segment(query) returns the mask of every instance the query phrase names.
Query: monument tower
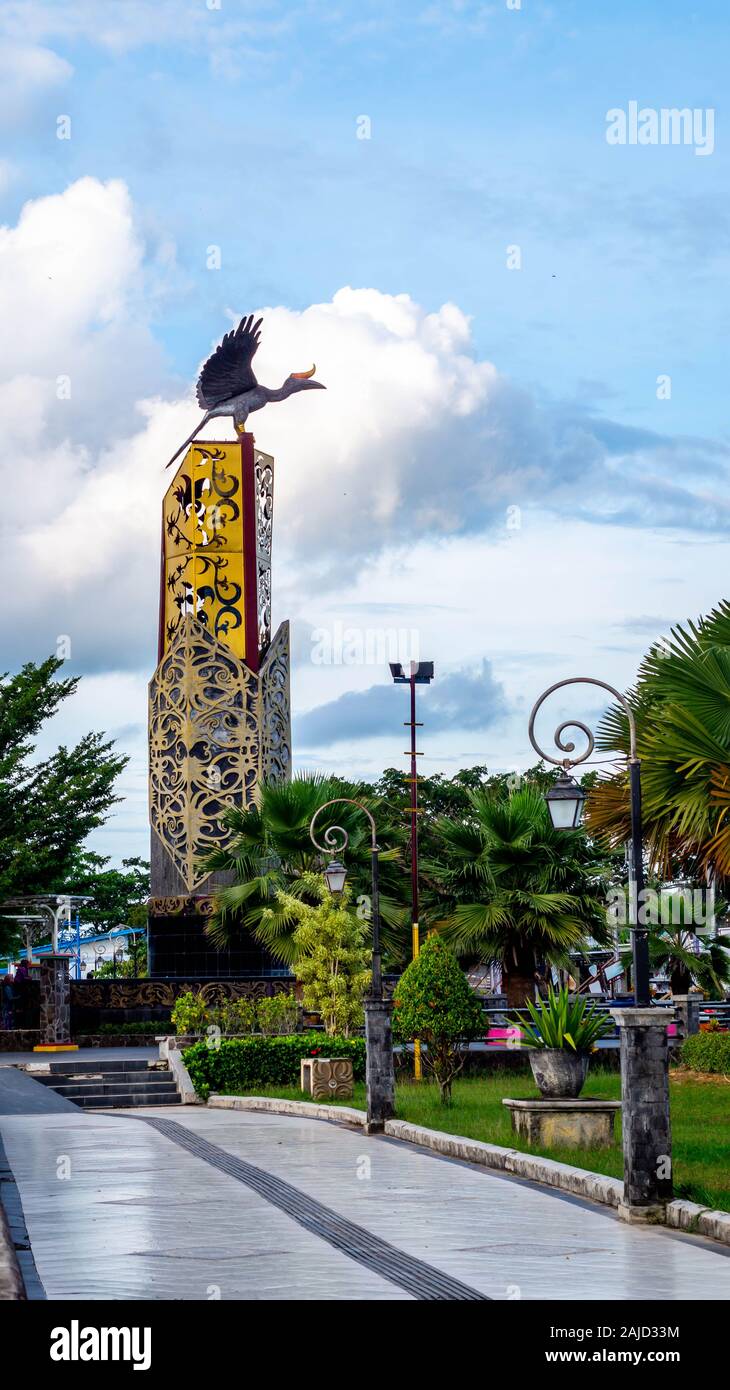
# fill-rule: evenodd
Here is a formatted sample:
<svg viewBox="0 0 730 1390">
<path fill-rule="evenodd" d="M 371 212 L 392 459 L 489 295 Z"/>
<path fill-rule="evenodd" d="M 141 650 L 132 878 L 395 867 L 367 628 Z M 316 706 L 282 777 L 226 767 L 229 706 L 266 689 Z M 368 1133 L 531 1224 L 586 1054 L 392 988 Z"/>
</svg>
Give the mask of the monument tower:
<svg viewBox="0 0 730 1390">
<path fill-rule="evenodd" d="M 217 951 L 203 929 L 213 910 L 215 891 L 229 880 L 223 875 L 205 875 L 200 857 L 225 844 L 231 833 L 222 821 L 226 808 L 255 805 L 259 781 L 288 778 L 291 764 L 288 621 L 271 632 L 271 565 L 273 514 L 274 459 L 256 448 L 253 435 L 244 431 L 248 413 L 303 389 L 319 386 L 311 372 L 291 375 L 277 391 L 258 385 L 251 369 L 260 324 L 248 319 L 226 337 L 202 369 L 198 384 L 198 401 L 207 411 L 198 429 L 212 416 L 233 415 L 238 440 L 194 442 L 197 429 L 171 462 L 187 450 L 163 498 L 159 615 L 158 665 L 149 687 L 149 805 L 151 829 L 151 895 L 149 909 L 150 974 L 154 977 L 259 974 L 268 962 L 260 948 L 245 938 L 236 950 Z"/>
</svg>

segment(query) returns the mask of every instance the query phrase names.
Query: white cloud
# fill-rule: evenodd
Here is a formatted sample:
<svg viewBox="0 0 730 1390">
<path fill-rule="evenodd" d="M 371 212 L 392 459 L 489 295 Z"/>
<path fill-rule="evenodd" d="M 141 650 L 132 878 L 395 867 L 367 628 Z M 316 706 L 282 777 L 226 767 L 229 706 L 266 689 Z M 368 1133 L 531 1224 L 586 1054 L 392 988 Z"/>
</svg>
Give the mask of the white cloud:
<svg viewBox="0 0 730 1390">
<path fill-rule="evenodd" d="M 0 30 L 16 41 L 30 38 L 39 44 L 46 40 L 70 43 L 92 43 L 114 55 L 153 45 L 190 49 L 209 54 L 213 69 L 224 76 L 235 76 L 234 56 L 244 57 L 249 45 L 275 42 L 278 36 L 290 27 L 293 18 L 285 6 L 266 0 L 240 0 L 234 14 L 228 0 L 208 6 L 204 0 L 116 0 L 102 5 L 96 0 L 4 0 L 0 18 Z"/>
<path fill-rule="evenodd" d="M 300 623 L 300 660 L 294 672 L 294 710 L 312 710 L 378 683 L 383 673 L 366 667 L 316 667 L 307 659 L 307 631 L 337 620 L 418 630 L 420 655 L 437 661 L 437 675 L 489 661 L 512 714 L 485 733 L 442 727 L 431 735 L 426 770 L 480 761 L 503 767 L 528 762 L 524 700 L 575 667 L 624 684 L 651 636 L 625 626 L 637 611 L 683 618 L 711 606 L 722 590 L 726 550 L 709 534 L 725 517 L 727 450 L 702 440 L 666 440 L 595 417 L 542 408 L 473 351 L 468 317 L 453 303 L 428 313 L 406 295 L 344 287 L 330 301 L 295 312 L 280 306 L 266 310 L 256 374 L 271 386 L 314 361 L 328 392 L 303 393 L 250 419 L 259 444 L 277 456 L 274 615 Z M 192 390 L 175 400 L 148 323 L 149 303 L 172 256 L 143 245 L 127 190 L 121 183 L 81 179 L 63 193 L 27 204 L 15 228 L 0 228 L 0 284 L 5 306 L 0 372 L 3 563 L 3 667 L 46 655 L 61 634 L 71 638 L 71 670 L 94 670 L 88 689 L 101 709 L 86 725 L 144 723 L 144 676 L 114 676 L 115 671 L 151 674 L 155 662 L 160 504 L 168 479 L 163 464 L 200 417 Z M 311 759 L 350 773 L 399 763 L 403 737 L 395 704 L 393 736 L 340 744 L 331 758 L 314 752 Z M 70 377 L 71 400 L 58 399 L 57 381 Z M 507 530 L 508 508 L 517 506 L 519 530 Z M 139 736 L 123 735 L 134 751 L 139 782 Z M 215 422 L 207 434 L 230 434 L 227 422 Z M 211 325 L 211 348 L 228 324 Z M 254 306 L 232 305 L 231 319 Z"/>
<path fill-rule="evenodd" d="M 70 63 L 50 49 L 41 45 L 25 42 L 23 29 L 18 28 L 19 41 L 6 41 L 0 45 L 0 113 L 5 129 L 27 118 L 45 98 L 63 88 L 74 72 Z M 3 26 L 0 16 L 0 33 Z"/>
</svg>

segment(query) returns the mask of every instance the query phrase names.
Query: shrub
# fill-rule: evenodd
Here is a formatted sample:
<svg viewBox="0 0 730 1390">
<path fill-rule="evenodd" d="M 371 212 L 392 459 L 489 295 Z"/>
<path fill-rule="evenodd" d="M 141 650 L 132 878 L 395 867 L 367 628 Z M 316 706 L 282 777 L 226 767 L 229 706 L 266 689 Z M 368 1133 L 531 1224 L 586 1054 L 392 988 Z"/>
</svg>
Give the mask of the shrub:
<svg viewBox="0 0 730 1390">
<path fill-rule="evenodd" d="M 304 1008 L 320 1014 L 327 1036 L 349 1036 L 353 1029 L 362 1026 L 364 1020 L 362 1000 L 370 981 L 370 954 L 363 923 L 350 906 L 351 896 L 348 888 L 338 897 L 331 894 L 322 875 L 304 874 L 300 881 L 317 901 L 316 907 L 282 891 L 277 894 L 278 909 L 286 912 L 287 920 L 296 924 L 293 937 L 297 953 L 294 970 L 303 987 L 302 996 Z M 269 909 L 262 917 L 262 922 L 272 915 Z"/>
<path fill-rule="evenodd" d="M 439 1083 L 442 1103 L 450 1104 L 453 1078 L 462 1070 L 466 1054 L 461 1044 L 478 1036 L 484 1029 L 481 1001 L 469 984 L 454 954 L 437 935 L 427 938 L 418 956 L 406 969 L 397 986 L 394 1002 L 394 1032 L 397 1039 L 404 1042 L 419 1039 L 427 1045 L 422 1058 Z"/>
<path fill-rule="evenodd" d="M 681 1062 L 692 1071 L 730 1075 L 730 1033 L 708 1032 L 689 1036 L 682 1044 L 681 1053 Z"/>
<path fill-rule="evenodd" d="M 172 1010 L 171 1019 L 178 1035 L 196 1034 L 204 1031 L 209 1022 L 209 1009 L 202 997 L 189 991 L 178 997 Z"/>
<path fill-rule="evenodd" d="M 262 1086 L 298 1087 L 300 1083 L 300 1061 L 302 1057 L 319 1055 L 352 1059 L 354 1079 L 361 1080 L 365 1078 L 365 1041 L 360 1038 L 326 1038 L 316 1033 L 291 1035 L 277 1038 L 257 1036 L 247 1038 L 218 1040 L 216 1046 L 202 1040 L 185 1049 L 183 1057 L 196 1091 L 205 1101 L 212 1092 L 219 1093 L 242 1094 Z"/>
<path fill-rule="evenodd" d="M 209 1011 L 208 1023 L 218 1027 L 221 1033 L 227 1035 L 243 1035 L 250 1034 L 256 1030 L 257 1012 L 255 1002 L 246 998 L 238 1000 L 227 1000 L 219 1007 Z"/>
<path fill-rule="evenodd" d="M 299 1019 L 299 1006 L 293 993 L 286 994 L 281 993 L 259 999 L 256 1008 L 259 1029 L 266 1036 L 279 1036 L 286 1035 L 296 1032 Z"/>
</svg>

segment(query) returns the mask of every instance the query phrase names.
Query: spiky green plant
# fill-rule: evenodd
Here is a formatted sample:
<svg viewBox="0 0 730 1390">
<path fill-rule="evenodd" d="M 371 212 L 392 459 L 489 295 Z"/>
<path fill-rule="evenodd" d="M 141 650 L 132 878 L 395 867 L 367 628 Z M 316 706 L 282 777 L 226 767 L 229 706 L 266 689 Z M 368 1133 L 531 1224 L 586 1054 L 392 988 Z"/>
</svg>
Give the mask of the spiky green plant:
<svg viewBox="0 0 730 1390">
<path fill-rule="evenodd" d="M 524 1001 L 531 1023 L 519 1015 L 509 1019 L 511 1026 L 521 1029 L 523 1046 L 535 1049 L 567 1050 L 578 1053 L 592 1051 L 599 1039 L 611 1031 L 612 1022 L 583 996 L 570 996 L 567 988 L 562 988 L 556 993 L 551 985 L 548 992 L 548 998 L 536 1004 L 529 1000 Z"/>
</svg>

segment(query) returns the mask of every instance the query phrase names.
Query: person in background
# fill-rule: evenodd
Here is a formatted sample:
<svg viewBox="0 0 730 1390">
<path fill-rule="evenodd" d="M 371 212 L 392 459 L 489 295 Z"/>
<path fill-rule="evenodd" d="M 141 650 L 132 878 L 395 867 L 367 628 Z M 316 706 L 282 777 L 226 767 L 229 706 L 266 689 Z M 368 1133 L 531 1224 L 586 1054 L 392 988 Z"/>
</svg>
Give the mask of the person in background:
<svg viewBox="0 0 730 1390">
<path fill-rule="evenodd" d="M 13 979 L 9 972 L 3 978 L 0 984 L 0 1025 L 5 1029 L 9 1030 L 13 1028 L 14 1020 L 14 996 Z"/>
<path fill-rule="evenodd" d="M 30 977 L 28 963 L 24 957 L 18 965 L 15 974 L 15 981 L 19 981 L 26 980 Z"/>
</svg>

